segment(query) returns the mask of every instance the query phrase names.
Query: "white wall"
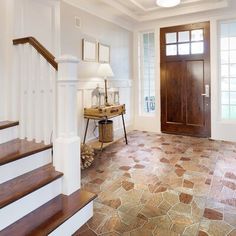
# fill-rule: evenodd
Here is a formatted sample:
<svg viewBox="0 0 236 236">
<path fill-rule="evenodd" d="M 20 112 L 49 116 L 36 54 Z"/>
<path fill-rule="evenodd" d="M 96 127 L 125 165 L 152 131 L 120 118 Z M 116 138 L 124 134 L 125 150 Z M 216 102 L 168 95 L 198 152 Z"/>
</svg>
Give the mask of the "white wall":
<svg viewBox="0 0 236 236">
<path fill-rule="evenodd" d="M 221 20 L 235 18 L 236 6 L 236 2 L 233 0 L 229 9 L 225 9 L 206 12 L 202 13 L 192 14 L 176 17 L 168 18 L 156 21 L 147 22 L 137 25 L 134 36 L 134 67 L 135 89 L 135 120 L 134 127 L 137 129 L 160 132 L 160 51 L 160 47 L 159 43 L 160 39 L 159 34 L 160 28 L 165 27 L 184 24 L 207 21 L 210 21 L 211 27 L 211 118 L 212 122 L 211 126 L 212 130 L 212 138 L 216 139 L 232 141 L 236 141 L 236 123 L 224 122 L 220 120 L 219 115 L 218 107 L 219 107 L 218 101 L 219 97 L 219 77 L 218 52 L 216 49 L 218 48 L 217 31 L 217 24 L 218 20 Z M 156 113 L 151 117 L 140 116 L 138 110 L 138 96 L 139 98 L 138 89 L 138 59 L 137 55 L 138 51 L 138 33 L 147 30 L 155 30 L 156 34 L 156 105 L 157 109 Z"/>
<path fill-rule="evenodd" d="M 103 88 L 104 84 L 103 80 L 97 78 L 97 70 L 100 63 L 86 62 L 82 61 L 82 39 L 84 38 L 110 45 L 111 51 L 111 64 L 115 77 L 113 78 L 113 82 L 110 82 L 110 87 L 118 88 L 120 92 L 120 102 L 126 103 L 127 110 L 126 121 L 127 125 L 132 125 L 132 108 L 131 104 L 132 96 L 132 53 L 133 33 L 121 27 L 97 17 L 64 2 L 62 2 L 61 7 L 61 48 L 62 54 L 72 54 L 80 59 L 78 71 L 79 82 L 78 87 L 79 124 L 79 135 L 83 138 L 84 127 L 83 108 L 91 106 L 91 91 L 96 88 L 97 84 Z M 115 119 L 115 123 L 114 125 L 116 130 L 120 130 L 121 126 L 120 119 Z M 79 17 L 81 21 L 81 28 L 75 27 L 75 16 Z M 91 124 L 88 136 L 89 139 L 94 138 L 92 131 L 94 124 Z"/>
<path fill-rule="evenodd" d="M 0 1 L 0 120 L 3 120 L 5 115 L 4 113 L 5 109 L 4 103 L 5 97 L 5 88 L 6 70 L 6 52 L 5 48 L 6 40 L 6 26 L 7 28 L 6 19 L 6 1 Z"/>
<path fill-rule="evenodd" d="M 54 55 L 56 56 L 60 55 L 60 0 L 16 0 L 15 3 L 15 10 L 16 8 L 15 14 L 14 27 L 13 32 L 14 38 L 33 36 Z"/>
<path fill-rule="evenodd" d="M 12 58 L 11 50 L 12 46 L 13 21 L 14 15 L 14 0 L 1 0 L 0 3 L 0 120 L 5 120 L 9 118 L 8 109 L 10 104 L 9 93 L 9 82 L 11 74 Z"/>
</svg>

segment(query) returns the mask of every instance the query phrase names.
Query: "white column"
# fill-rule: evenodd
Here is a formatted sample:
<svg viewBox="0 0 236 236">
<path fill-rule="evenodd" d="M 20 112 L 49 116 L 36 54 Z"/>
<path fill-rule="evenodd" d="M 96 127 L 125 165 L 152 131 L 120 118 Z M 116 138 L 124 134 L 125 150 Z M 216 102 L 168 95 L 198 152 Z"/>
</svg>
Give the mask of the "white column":
<svg viewBox="0 0 236 236">
<path fill-rule="evenodd" d="M 63 172 L 64 175 L 63 180 L 63 194 L 69 195 L 76 191 L 80 188 L 81 177 L 80 162 L 80 139 L 77 133 L 77 69 L 78 59 L 74 57 L 70 56 L 63 56 L 57 59 L 58 65 L 57 95 L 57 100 L 56 123 L 57 121 L 56 139 L 54 143 L 54 153 L 53 160 L 56 170 Z"/>
</svg>

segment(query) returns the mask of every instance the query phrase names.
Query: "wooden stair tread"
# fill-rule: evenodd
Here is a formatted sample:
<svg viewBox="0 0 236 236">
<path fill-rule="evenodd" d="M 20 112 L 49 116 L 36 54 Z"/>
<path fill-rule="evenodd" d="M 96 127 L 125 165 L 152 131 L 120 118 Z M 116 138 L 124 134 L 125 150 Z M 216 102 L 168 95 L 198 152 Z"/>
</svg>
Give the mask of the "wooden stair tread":
<svg viewBox="0 0 236 236">
<path fill-rule="evenodd" d="M 0 209 L 13 202 L 40 188 L 61 177 L 63 174 L 59 172 L 55 171 L 54 167 L 50 164 L 47 165 L 39 168 L 8 181 L 2 184 L 0 184 Z"/>
<path fill-rule="evenodd" d="M 37 209 L 3 230 L 0 235 L 3 236 L 10 236 L 8 235 L 15 236 L 46 236 L 58 227 L 75 214 L 85 206 L 95 199 L 97 195 L 82 190 L 78 190 L 70 196 L 60 195 L 50 201 Z"/>
<path fill-rule="evenodd" d="M 19 125 L 19 122 L 17 121 L 0 121 L 0 130 L 12 127 Z"/>
<path fill-rule="evenodd" d="M 42 151 L 52 148 L 52 145 L 46 145 L 42 143 L 37 143 L 33 141 L 28 141 L 24 139 L 14 139 L 14 140 L 1 144 L 0 145 L 0 166 L 8 163 L 25 157 Z"/>
</svg>

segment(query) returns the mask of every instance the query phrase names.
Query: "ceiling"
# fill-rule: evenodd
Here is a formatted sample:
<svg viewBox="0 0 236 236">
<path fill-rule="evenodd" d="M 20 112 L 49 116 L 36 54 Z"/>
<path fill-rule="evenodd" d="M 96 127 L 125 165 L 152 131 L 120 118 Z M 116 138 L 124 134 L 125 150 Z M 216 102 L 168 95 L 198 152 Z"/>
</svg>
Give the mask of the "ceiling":
<svg viewBox="0 0 236 236">
<path fill-rule="evenodd" d="M 169 17 L 178 16 L 193 13 L 197 13 L 220 9 L 230 7 L 230 2 L 234 2 L 236 0 L 181 0 L 181 4 L 175 7 L 169 8 L 163 8 L 156 5 L 155 0 L 62 0 L 95 15 L 118 24 L 126 28 L 132 29 L 133 25 L 138 23 L 161 19 Z"/>
<path fill-rule="evenodd" d="M 163 8 L 156 5 L 155 0 L 96 0 L 105 3 L 115 8 L 119 11 L 135 20 L 139 22 L 164 18 L 172 16 L 182 15 L 188 13 L 199 12 L 218 9 L 220 8 L 224 8 L 228 6 L 229 0 L 181 0 L 180 5 L 172 8 Z"/>
</svg>

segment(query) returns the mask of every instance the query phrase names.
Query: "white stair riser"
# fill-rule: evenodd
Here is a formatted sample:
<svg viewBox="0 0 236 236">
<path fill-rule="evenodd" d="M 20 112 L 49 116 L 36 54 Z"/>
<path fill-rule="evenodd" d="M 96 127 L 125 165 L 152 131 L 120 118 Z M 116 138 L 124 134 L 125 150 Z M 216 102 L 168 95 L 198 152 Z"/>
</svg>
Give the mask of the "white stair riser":
<svg viewBox="0 0 236 236">
<path fill-rule="evenodd" d="M 17 139 L 18 137 L 18 126 L 13 126 L 15 127 L 12 127 L 0 130 L 0 144 L 10 141 L 14 139 Z"/>
<path fill-rule="evenodd" d="M 60 178 L 39 189 L 16 201 L 8 205 L 0 210 L 0 231 L 18 220 L 36 209 L 49 201 L 62 193 L 62 179 Z"/>
<path fill-rule="evenodd" d="M 0 166 L 0 184 L 17 177 L 21 175 L 36 169 L 52 162 L 52 158 L 51 149 L 46 150 L 20 159 Z"/>
<path fill-rule="evenodd" d="M 66 221 L 62 224 L 56 229 L 47 236 L 70 236 L 74 233 L 90 219 L 93 215 L 93 201 L 92 201 Z"/>
</svg>

